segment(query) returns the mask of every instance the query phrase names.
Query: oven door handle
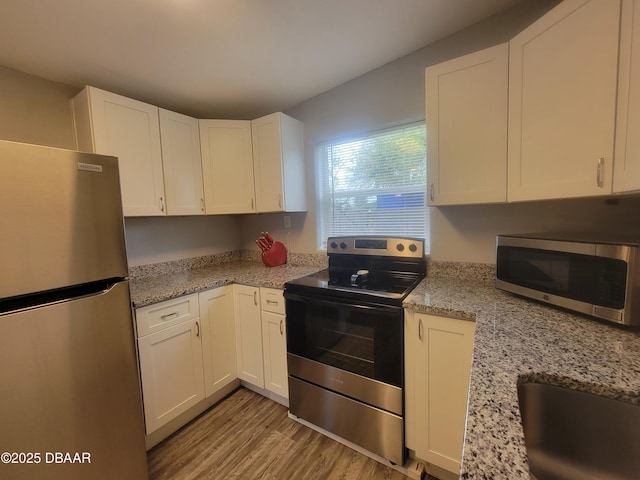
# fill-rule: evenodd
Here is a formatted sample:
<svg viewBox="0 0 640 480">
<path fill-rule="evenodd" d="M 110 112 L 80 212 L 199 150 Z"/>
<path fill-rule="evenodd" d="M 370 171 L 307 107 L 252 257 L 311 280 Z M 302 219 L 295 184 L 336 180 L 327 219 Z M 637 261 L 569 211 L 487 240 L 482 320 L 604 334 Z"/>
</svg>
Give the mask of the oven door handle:
<svg viewBox="0 0 640 480">
<path fill-rule="evenodd" d="M 355 309 L 370 310 L 370 309 L 389 310 L 389 313 L 394 313 L 401 308 L 400 306 L 386 305 L 368 301 L 354 300 L 332 297 L 328 298 L 328 297 L 310 294 L 301 295 L 299 294 L 289 293 L 285 291 L 284 294 L 285 299 L 304 302 L 310 302 L 319 303 L 327 305 L 340 305 Z"/>
</svg>

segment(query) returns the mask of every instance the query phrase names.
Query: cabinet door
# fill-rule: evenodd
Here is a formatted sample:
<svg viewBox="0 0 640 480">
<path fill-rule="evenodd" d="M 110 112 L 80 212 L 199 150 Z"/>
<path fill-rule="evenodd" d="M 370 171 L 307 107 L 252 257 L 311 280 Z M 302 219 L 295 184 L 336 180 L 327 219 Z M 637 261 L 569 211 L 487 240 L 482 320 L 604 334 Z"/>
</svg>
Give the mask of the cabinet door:
<svg viewBox="0 0 640 480">
<path fill-rule="evenodd" d="M 250 121 L 222 120 L 200 120 L 200 135 L 206 209 L 206 214 L 227 214 L 255 212 L 254 180 Z"/>
<path fill-rule="evenodd" d="M 475 324 L 474 322 L 421 314 L 410 315 L 412 326 L 408 327 L 406 368 L 408 389 L 407 394 L 407 433 L 410 449 L 413 445 L 417 457 L 454 473 L 458 473 L 462 454 Z"/>
<path fill-rule="evenodd" d="M 85 100 L 88 105 L 93 138 L 93 152 L 101 154 L 110 155 L 118 157 L 124 216 L 153 216 L 166 214 L 159 124 L 157 107 L 92 87 L 87 87 L 76 99 L 81 106 Z M 76 107 L 74 98 L 74 110 Z"/>
<path fill-rule="evenodd" d="M 277 314 L 270 312 L 262 311 L 263 348 L 264 362 L 265 388 L 283 397 L 288 398 L 288 377 L 287 362 L 286 339 L 286 329 L 285 316 L 281 314 Z"/>
<path fill-rule="evenodd" d="M 235 331 L 235 324 L 233 314 L 233 286 L 226 286 L 199 293 L 200 317 L 202 324 L 203 354 L 205 389 L 205 393 L 207 397 L 215 393 L 237 378 L 236 340 Z"/>
<path fill-rule="evenodd" d="M 149 434 L 187 410 L 205 398 L 200 322 L 197 318 L 139 338 L 138 342 L 140 369 L 145 415 L 146 433 Z"/>
<path fill-rule="evenodd" d="M 428 151 L 429 205 L 443 205 L 506 202 L 507 178 L 507 114 L 508 92 L 508 45 L 507 43 L 429 67 L 425 70 L 426 88 L 426 119 L 428 139 L 427 146 Z"/>
<path fill-rule="evenodd" d="M 510 41 L 509 83 L 508 196 L 510 201 L 611 194 L 612 184 L 612 166 L 616 95 L 620 2 L 615 0 L 567 0 L 560 4 Z"/>
<path fill-rule="evenodd" d="M 159 109 L 162 154 L 167 210 L 167 215 L 197 215 L 205 213 L 200 142 L 199 135 L 199 125 L 197 119 L 163 109 Z"/>
<path fill-rule="evenodd" d="M 303 123 L 279 112 L 251 121 L 256 195 L 256 206 L 258 212 L 292 211 L 306 211 L 305 181 L 303 151 Z"/>
<path fill-rule="evenodd" d="M 625 0 L 622 5 L 622 13 L 618 100 L 618 110 L 616 126 L 616 138 L 613 191 L 620 192 L 640 190 L 640 125 L 640 0 Z"/>
<path fill-rule="evenodd" d="M 264 389 L 263 355 L 262 344 L 262 332 L 260 314 L 259 288 L 235 284 L 233 288 L 234 292 L 234 311 L 236 331 L 236 340 L 238 367 L 238 378 Z"/>
</svg>

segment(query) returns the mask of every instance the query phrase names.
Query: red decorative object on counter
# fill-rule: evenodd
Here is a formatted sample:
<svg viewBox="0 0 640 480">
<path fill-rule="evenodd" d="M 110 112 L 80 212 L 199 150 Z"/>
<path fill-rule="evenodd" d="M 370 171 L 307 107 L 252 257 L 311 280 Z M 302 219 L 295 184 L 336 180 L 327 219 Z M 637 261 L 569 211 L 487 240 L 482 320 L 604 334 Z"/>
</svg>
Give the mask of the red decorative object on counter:
<svg viewBox="0 0 640 480">
<path fill-rule="evenodd" d="M 280 242 L 274 241 L 273 237 L 267 232 L 261 234 L 260 238 L 256 242 L 256 243 L 262 251 L 262 255 L 261 255 L 263 263 L 268 267 L 280 266 L 286 263 L 287 257 L 287 251 L 285 246 Z"/>
</svg>

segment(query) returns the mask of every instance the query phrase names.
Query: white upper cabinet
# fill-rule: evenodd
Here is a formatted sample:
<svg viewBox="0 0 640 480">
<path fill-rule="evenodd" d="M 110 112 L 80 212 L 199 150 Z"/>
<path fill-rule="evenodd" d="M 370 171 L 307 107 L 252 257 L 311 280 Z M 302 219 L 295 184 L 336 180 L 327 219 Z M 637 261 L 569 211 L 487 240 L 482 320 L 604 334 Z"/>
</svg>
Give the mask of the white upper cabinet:
<svg viewBox="0 0 640 480">
<path fill-rule="evenodd" d="M 242 120 L 199 120 L 206 209 L 206 214 L 224 214 L 247 213 L 255 212 L 254 179 L 251 134 L 251 122 Z"/>
<path fill-rule="evenodd" d="M 509 74 L 508 180 L 508 200 L 513 201 L 603 195 L 612 192 L 613 155 L 620 17 L 620 2 L 616 0 L 565 0 L 510 41 Z"/>
<path fill-rule="evenodd" d="M 203 215 L 205 211 L 201 157 L 198 120 L 194 118 L 160 108 L 159 113 L 163 169 L 167 208 L 167 215 Z"/>
<path fill-rule="evenodd" d="M 618 108 L 616 128 L 615 159 L 613 185 L 613 192 L 640 191 L 640 0 L 624 0 L 622 6 L 622 14 L 618 98 Z"/>
<path fill-rule="evenodd" d="M 114 156 L 118 157 L 123 206 L 124 216 L 146 216 L 165 215 L 165 199 L 158 113 L 158 107 L 92 87 L 86 87 L 72 101 L 79 150 Z"/>
<path fill-rule="evenodd" d="M 303 142 L 303 124 L 297 120 L 279 112 L 251 121 L 256 200 L 256 212 L 306 211 L 305 178 Z"/>
<path fill-rule="evenodd" d="M 426 88 L 426 113 L 428 161 L 429 205 L 444 205 L 507 202 L 507 115 L 508 93 L 508 43 L 500 45 L 428 67 L 425 72 Z"/>
</svg>

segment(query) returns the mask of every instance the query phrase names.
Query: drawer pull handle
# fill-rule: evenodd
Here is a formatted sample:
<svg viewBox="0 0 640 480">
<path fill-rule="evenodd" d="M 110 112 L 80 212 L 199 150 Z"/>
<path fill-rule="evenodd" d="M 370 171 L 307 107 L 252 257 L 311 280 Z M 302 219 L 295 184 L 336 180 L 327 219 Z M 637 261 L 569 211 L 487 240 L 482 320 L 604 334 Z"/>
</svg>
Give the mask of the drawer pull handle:
<svg viewBox="0 0 640 480">
<path fill-rule="evenodd" d="M 161 318 L 163 320 L 165 320 L 171 317 L 177 316 L 179 315 L 179 311 L 175 311 L 168 314 L 162 315 Z"/>
<path fill-rule="evenodd" d="M 269 305 L 276 305 L 276 306 L 278 305 L 278 301 L 275 301 L 267 299 L 266 302 Z"/>
<path fill-rule="evenodd" d="M 604 163 L 605 159 L 602 157 L 598 159 L 597 166 L 597 170 L 596 183 L 598 188 L 602 188 L 604 184 L 604 178 L 603 180 L 604 170 Z"/>
<path fill-rule="evenodd" d="M 418 326 L 418 336 L 419 340 L 422 340 L 423 336 L 423 324 L 422 319 L 419 319 Z"/>
<path fill-rule="evenodd" d="M 196 330 L 196 337 L 200 338 L 200 329 L 199 322 L 197 321 L 195 322 Z"/>
<path fill-rule="evenodd" d="M 280 334 L 283 335 L 283 321 L 281 318 L 280 323 Z"/>
</svg>

